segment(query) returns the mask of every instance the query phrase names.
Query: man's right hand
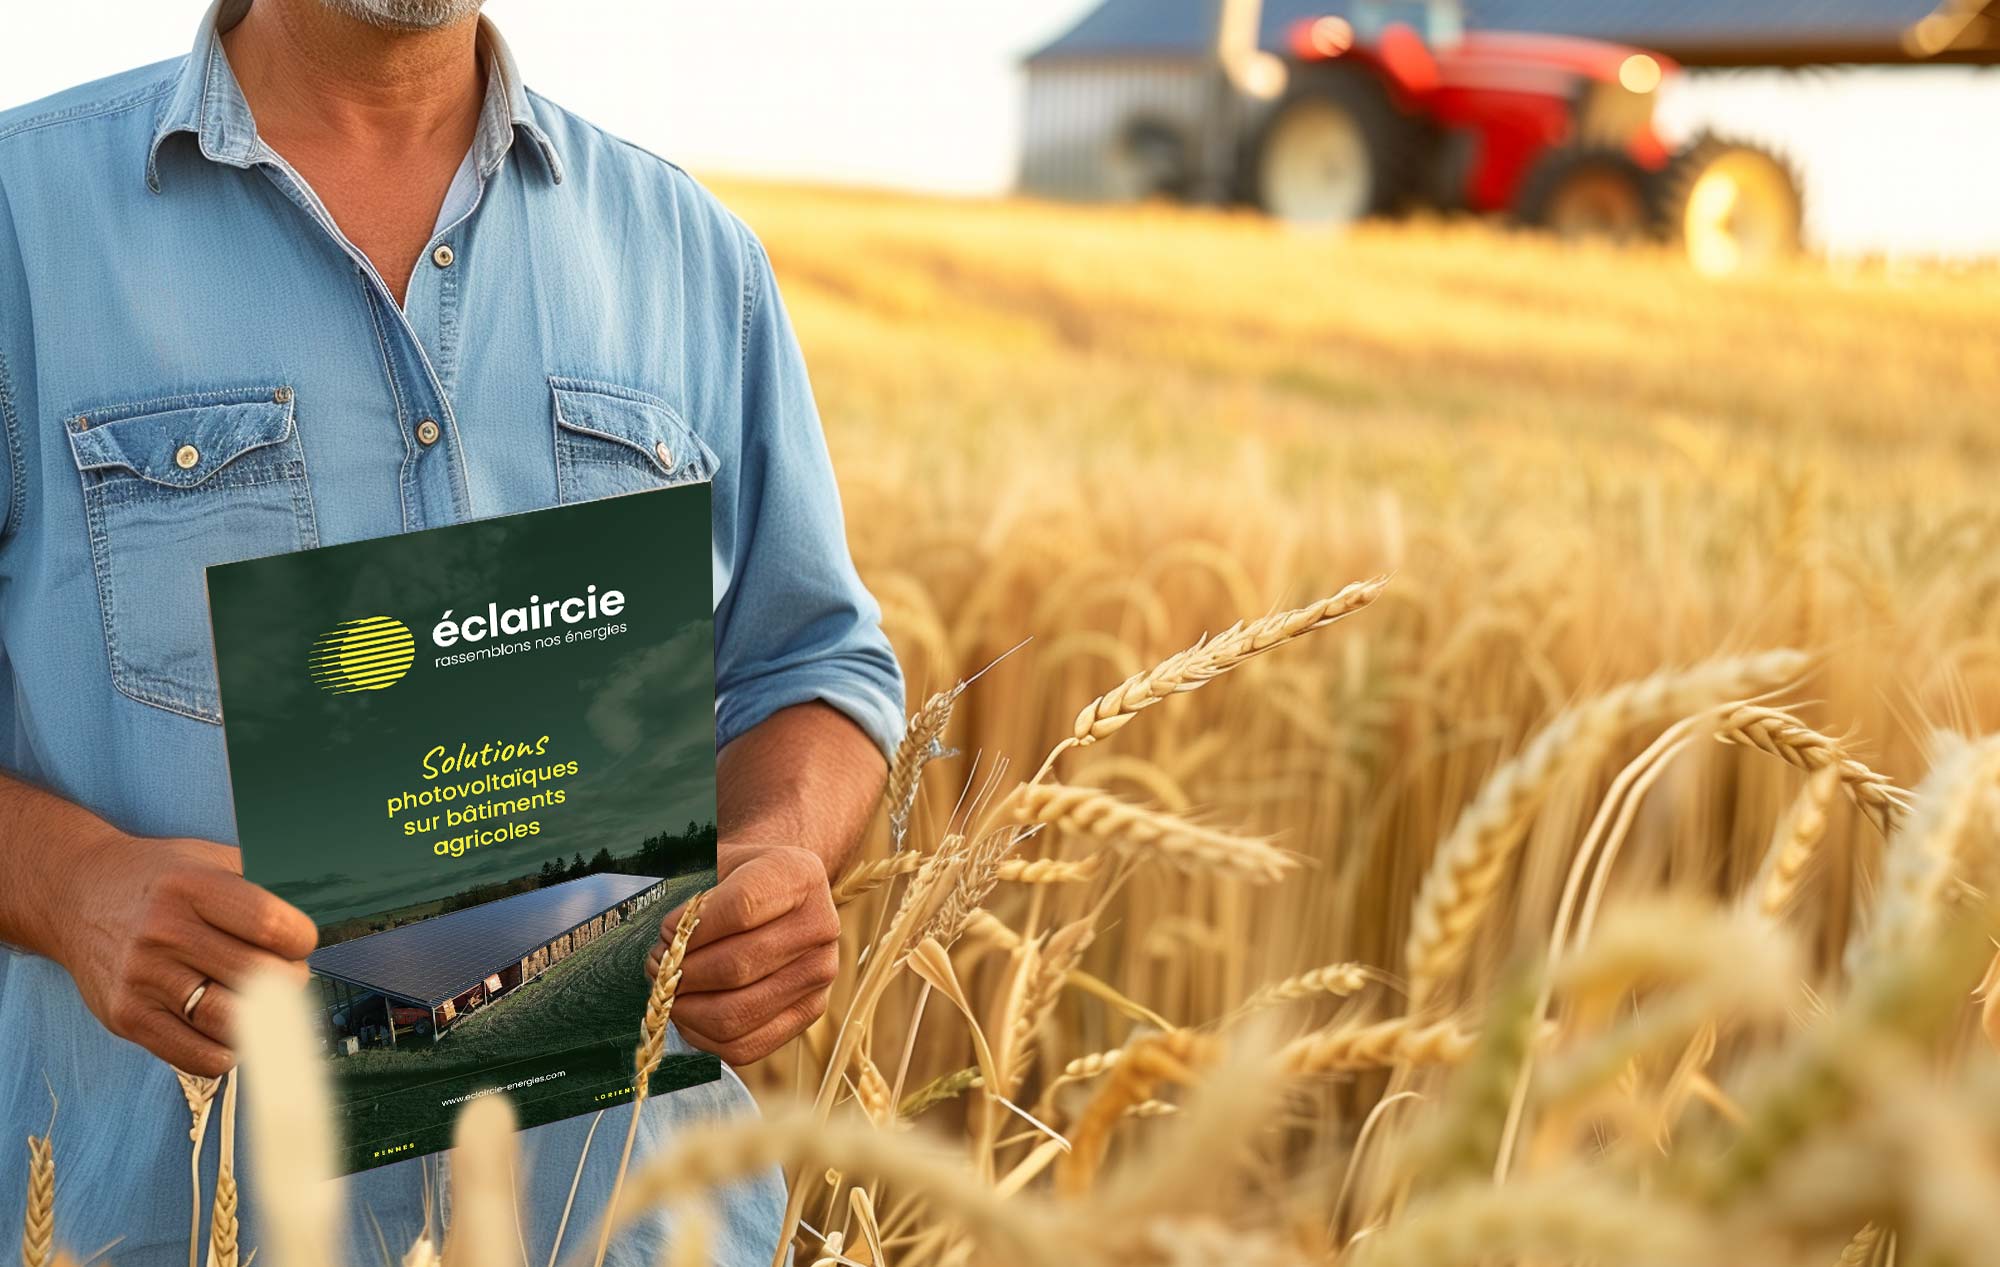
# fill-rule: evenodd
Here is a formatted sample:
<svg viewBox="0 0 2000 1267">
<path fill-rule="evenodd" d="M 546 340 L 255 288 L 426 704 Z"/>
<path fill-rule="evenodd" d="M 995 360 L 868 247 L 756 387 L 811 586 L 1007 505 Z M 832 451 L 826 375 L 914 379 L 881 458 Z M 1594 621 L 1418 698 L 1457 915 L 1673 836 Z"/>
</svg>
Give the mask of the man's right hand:
<svg viewBox="0 0 2000 1267">
<path fill-rule="evenodd" d="M 304 984 L 318 929 L 303 912 L 242 878 L 238 849 L 199 840 L 138 838 L 107 829 L 78 842 L 60 867 L 44 915 L 44 945 L 73 978 L 87 1006 L 110 1032 L 136 1043 L 181 1070 L 203 1076 L 219 1076 L 235 1063 L 230 1048 L 237 991 L 257 971 L 277 971 Z M 184 1017 L 183 1006 L 203 980 L 211 982 L 190 1014 Z"/>
</svg>

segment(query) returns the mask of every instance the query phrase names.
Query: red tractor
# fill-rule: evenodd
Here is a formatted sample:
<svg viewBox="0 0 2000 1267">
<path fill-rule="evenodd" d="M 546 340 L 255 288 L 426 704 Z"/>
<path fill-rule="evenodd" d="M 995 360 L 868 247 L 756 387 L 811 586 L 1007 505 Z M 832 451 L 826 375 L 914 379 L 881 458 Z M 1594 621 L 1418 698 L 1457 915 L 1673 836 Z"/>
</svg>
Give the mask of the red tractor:
<svg viewBox="0 0 2000 1267">
<path fill-rule="evenodd" d="M 1656 91 L 1679 69 L 1665 57 L 1630 47 L 1569 37 L 1459 29 L 1455 5 L 1357 1 L 1346 16 L 1321 16 L 1296 23 L 1286 35 L 1284 93 L 1247 139 L 1242 177 L 1247 197 L 1273 215 L 1301 222 L 1340 223 L 1417 206 L 1501 214 L 1565 235 L 1630 240 L 1659 238 L 1682 245 L 1697 268 L 1715 274 L 1753 268 L 1798 248 L 1802 200 L 1787 165 L 1754 146 L 1705 137 L 1678 151 L 1664 143 L 1652 126 Z"/>
</svg>

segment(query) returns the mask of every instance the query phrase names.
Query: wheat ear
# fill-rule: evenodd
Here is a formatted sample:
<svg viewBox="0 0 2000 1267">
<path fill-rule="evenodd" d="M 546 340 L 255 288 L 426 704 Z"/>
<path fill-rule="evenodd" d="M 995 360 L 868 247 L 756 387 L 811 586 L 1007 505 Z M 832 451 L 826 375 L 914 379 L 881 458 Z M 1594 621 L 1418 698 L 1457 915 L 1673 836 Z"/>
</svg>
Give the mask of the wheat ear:
<svg viewBox="0 0 2000 1267">
<path fill-rule="evenodd" d="M 1809 773 L 1831 768 L 1858 810 L 1886 835 L 1906 810 L 1907 793 L 1892 780 L 1849 755 L 1841 742 L 1810 727 L 1787 711 L 1748 704 L 1728 713 L 1714 735 L 1719 742 L 1756 748 Z"/>
<path fill-rule="evenodd" d="M 1851 937 L 1844 957 L 1850 976 L 1858 976 L 1866 959 L 1906 951 L 1931 935 L 1963 885 L 1985 892 L 1995 864 L 1993 800 L 2000 797 L 2000 734 L 1973 742 L 1940 733 L 1933 740 L 1942 751 L 1916 793 L 1915 809 L 1900 823 L 1885 856 L 1874 927 Z"/>
<path fill-rule="evenodd" d="M 1565 711 L 1536 734 L 1518 756 L 1501 766 L 1480 789 L 1437 849 L 1417 899 L 1405 952 L 1413 1008 L 1419 1006 L 1462 965 L 1505 880 L 1529 824 L 1556 779 L 1565 770 L 1594 762 L 1626 729 L 1644 723 L 1680 717 L 1789 682 L 1803 673 L 1809 658 L 1798 651 L 1781 650 L 1743 657 L 1713 660 L 1684 670 L 1665 671 L 1622 685 Z"/>
<path fill-rule="evenodd" d="M 1162 862 L 1178 870 L 1191 873 L 1220 872 L 1268 884 L 1280 880 L 1297 866 L 1296 859 L 1262 840 L 1206 828 L 1170 814 L 1130 804 L 1100 790 L 1054 783 L 1023 784 L 1015 794 L 1018 814 L 1025 822 L 1050 826 L 1103 843 L 1126 857 Z"/>
<path fill-rule="evenodd" d="M 190 1113 L 191 1165 L 191 1219 L 188 1252 L 189 1267 L 195 1267 L 198 1260 L 202 1214 L 200 1171 L 201 1154 L 216 1092 L 221 1080 L 217 1078 L 193 1075 L 171 1066 Z"/>
<path fill-rule="evenodd" d="M 240 1254 L 238 1205 L 239 1198 L 235 1159 L 238 1077 L 234 1069 L 223 1078 L 218 1166 L 215 1190 L 210 1215 L 208 1267 L 238 1267 Z"/>
<path fill-rule="evenodd" d="M 914 872 L 923 862 L 925 855 L 912 851 L 904 851 L 854 865 L 846 871 L 832 888 L 832 898 L 836 905 L 844 905 L 904 875 Z"/>
<path fill-rule="evenodd" d="M 1249 1012 L 1300 1000 L 1328 997 L 1347 997 L 1362 991 L 1371 980 L 1381 980 L 1381 974 L 1374 969 L 1358 962 L 1337 962 L 1265 984 L 1250 995 L 1241 1006 L 1240 1011 Z"/>
<path fill-rule="evenodd" d="M 1219 1039 L 1185 1029 L 1141 1038 L 1130 1044 L 1111 1070 L 1111 1077 L 1084 1109 L 1072 1133 L 1071 1148 L 1058 1162 L 1056 1180 L 1059 1191 L 1074 1198 L 1089 1193 L 1108 1147 L 1110 1131 L 1132 1107 L 1153 1098 L 1157 1089 L 1166 1082 L 1184 1085 L 1193 1082 L 1195 1071 L 1218 1060 L 1222 1050 Z"/>
<path fill-rule="evenodd" d="M 1359 1257 L 1366 1267 L 1450 1267 L 1500 1261 L 1593 1261 L 1629 1267 L 1678 1267 L 1711 1259 L 1709 1238 L 1699 1220 L 1684 1208 L 1641 1196 L 1584 1174 L 1552 1175 L 1505 1185 L 1465 1184 L 1409 1208 L 1393 1223 L 1367 1240 Z"/>
<path fill-rule="evenodd" d="M 700 921 L 700 912 L 709 892 L 705 890 L 694 895 L 682 908 L 675 930 L 655 974 L 645 1010 L 640 1042 L 635 1051 L 635 1078 L 628 1129 L 609 1199 L 615 1205 L 627 1174 L 641 1111 L 649 1092 L 649 1080 L 663 1056 L 672 1009 L 688 944 Z M 612 1222 L 607 1219 L 603 1223 L 594 1263 L 601 1267 L 608 1251 Z"/>
<path fill-rule="evenodd" d="M 892 850 L 901 851 L 923 772 L 930 761 L 945 754 L 940 739 L 965 684 L 961 683 L 952 689 L 933 694 L 917 712 L 911 715 L 891 761 L 884 793 L 891 833 Z"/>
<path fill-rule="evenodd" d="M 1746 895 L 1765 919 L 1775 920 L 1781 918 L 1801 889 L 1824 837 L 1828 821 L 1828 808 L 1840 781 L 1840 770 L 1829 764 L 1814 773 L 1777 826 L 1756 880 Z"/>
<path fill-rule="evenodd" d="M 1337 593 L 1309 605 L 1235 625 L 1222 633 L 1206 639 L 1133 676 L 1086 705 L 1075 718 L 1071 739 L 1076 745 L 1087 745 L 1118 731 L 1142 711 L 1172 695 L 1194 690 L 1216 677 L 1284 643 L 1320 629 L 1372 603 L 1388 583 L 1387 576 L 1350 584 Z"/>
<path fill-rule="evenodd" d="M 55 1171 L 51 1131 L 48 1135 L 27 1137 L 29 1164 L 27 1179 L 27 1197 L 21 1247 L 23 1267 L 49 1267 L 54 1258 L 54 1213 Z"/>
<path fill-rule="evenodd" d="M 1854 1234 L 1843 1248 L 1837 1260 L 1837 1267 L 1864 1267 L 1874 1260 L 1876 1250 L 1884 1235 L 1880 1225 L 1871 1222 L 1864 1225 Z"/>
<path fill-rule="evenodd" d="M 1451 1065 L 1463 1061 L 1475 1048 L 1476 1037 L 1447 1020 L 1424 1025 L 1404 1017 L 1361 1025 L 1343 1025 L 1312 1032 L 1290 1042 L 1279 1052 L 1278 1065 L 1289 1074 L 1300 1076 L 1402 1065 Z"/>
</svg>

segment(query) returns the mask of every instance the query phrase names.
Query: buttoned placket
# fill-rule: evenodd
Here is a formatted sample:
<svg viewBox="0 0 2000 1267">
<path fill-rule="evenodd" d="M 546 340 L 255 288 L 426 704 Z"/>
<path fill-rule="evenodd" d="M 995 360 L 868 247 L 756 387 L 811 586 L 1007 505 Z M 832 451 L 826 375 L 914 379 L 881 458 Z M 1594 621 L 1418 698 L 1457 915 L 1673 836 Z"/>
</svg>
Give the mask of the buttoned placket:
<svg viewBox="0 0 2000 1267">
<path fill-rule="evenodd" d="M 405 451 L 399 478 L 405 531 L 452 524 L 474 517 L 462 441 L 445 378 L 410 314 L 397 302 L 372 261 L 349 240 L 303 178 L 280 155 L 259 140 L 256 165 L 345 252 L 357 269 L 357 283 L 368 308 L 382 354 Z M 434 344 L 455 353 L 458 252 L 455 248 L 449 267 L 438 268 L 431 255 L 450 233 L 461 230 L 472 212 L 469 206 L 466 216 L 430 241 L 407 291 L 409 300 L 423 303 Z M 432 284 L 425 270 L 448 276 L 445 282 Z"/>
</svg>

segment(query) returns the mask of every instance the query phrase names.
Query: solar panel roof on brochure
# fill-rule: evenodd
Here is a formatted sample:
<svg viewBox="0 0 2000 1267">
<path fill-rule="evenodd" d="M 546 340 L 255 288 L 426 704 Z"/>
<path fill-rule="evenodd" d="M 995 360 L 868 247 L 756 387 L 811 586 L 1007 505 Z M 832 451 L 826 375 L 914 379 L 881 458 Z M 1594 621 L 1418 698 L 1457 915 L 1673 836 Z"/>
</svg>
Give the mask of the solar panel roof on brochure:
<svg viewBox="0 0 2000 1267">
<path fill-rule="evenodd" d="M 309 956 L 310 969 L 398 997 L 435 1006 L 600 914 L 662 882 L 656 877 L 601 872 L 325 947 Z"/>
</svg>

